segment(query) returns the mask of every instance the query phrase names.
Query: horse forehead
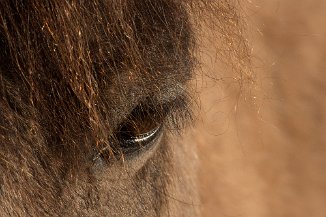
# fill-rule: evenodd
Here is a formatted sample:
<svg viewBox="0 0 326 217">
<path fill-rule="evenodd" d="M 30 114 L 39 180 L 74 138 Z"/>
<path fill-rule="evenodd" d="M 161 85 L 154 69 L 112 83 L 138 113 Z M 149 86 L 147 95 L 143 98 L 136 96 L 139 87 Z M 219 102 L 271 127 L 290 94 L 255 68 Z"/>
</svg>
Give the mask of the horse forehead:
<svg viewBox="0 0 326 217">
<path fill-rule="evenodd" d="M 54 205 L 58 200 L 62 203 L 66 198 L 53 200 L 57 195 L 56 189 L 69 199 L 81 200 L 80 195 L 89 193 L 97 183 L 88 180 L 89 171 L 77 171 L 81 184 L 66 187 L 66 176 L 70 176 L 70 167 L 77 167 L 83 164 L 89 147 L 79 147 L 86 143 L 92 144 L 90 129 L 86 121 L 90 112 L 86 109 L 81 109 L 83 100 L 90 102 L 95 91 L 98 98 L 93 101 L 97 114 L 93 117 L 99 117 L 98 124 L 104 124 L 100 121 L 105 121 L 119 123 L 131 109 L 145 98 L 149 98 L 159 104 L 172 100 L 186 91 L 186 83 L 191 77 L 192 62 L 189 49 L 189 28 L 186 17 L 182 15 L 182 10 L 172 7 L 178 4 L 149 1 L 136 1 L 138 18 L 142 18 L 138 24 L 132 19 L 125 19 L 113 28 L 106 24 L 114 24 L 109 20 L 95 23 L 95 29 L 91 20 L 82 25 L 86 18 L 79 16 L 71 17 L 72 13 L 64 19 L 69 28 L 61 25 L 60 17 L 65 15 L 67 7 L 61 8 L 65 13 L 48 15 L 42 14 L 34 28 L 24 36 L 16 39 L 19 43 L 25 37 L 29 39 L 28 51 L 35 56 L 35 69 L 42 69 L 26 76 L 38 81 L 43 101 L 38 104 L 38 114 L 44 117 L 34 117 L 32 112 L 28 115 L 41 123 L 30 123 L 19 117 L 9 123 L 18 128 L 11 135 L 26 134 L 26 138 L 13 137 L 5 141 L 8 145 L 1 146 L 3 153 L 8 153 L 9 161 L 15 168 L 9 168 L 4 177 L 9 180 L 4 192 L 9 194 L 13 193 L 12 189 L 23 195 L 18 203 L 31 199 L 30 190 L 47 201 L 43 209 L 52 212 L 61 212 L 52 209 L 52 201 Z M 169 154 L 165 149 L 160 151 L 136 177 L 131 177 L 129 183 L 136 179 L 136 183 L 124 184 L 109 195 L 116 195 L 118 203 L 111 199 L 111 212 L 116 208 L 123 207 L 130 212 L 136 207 L 130 206 L 130 197 L 123 197 L 119 191 L 136 195 L 138 204 L 144 204 L 152 210 L 161 204 L 153 204 L 159 200 L 164 201 L 167 175 Z M 21 54 L 20 61 L 28 65 L 29 56 L 19 52 L 26 49 L 25 44 L 21 43 L 12 50 Z M 101 194 L 106 204 L 108 194 L 95 191 L 90 197 L 85 199 L 85 203 Z M 19 153 L 15 153 L 15 146 L 20 145 Z M 29 95 L 20 91 L 18 95 L 22 97 Z M 158 194 L 154 187 L 158 187 L 163 194 Z M 153 187 L 141 181 L 145 178 Z M 13 199 L 8 201 L 12 204 L 17 195 L 13 194 Z M 18 167 L 21 162 L 20 156 L 26 163 Z M 111 11 L 116 18 L 119 11 Z M 53 152 L 62 147 L 59 154 Z M 27 20 L 22 20 L 26 25 L 30 27 Z M 0 61 L 10 60 L 9 56 Z M 134 34 L 129 34 L 129 26 Z M 30 206 L 32 211 L 38 207 Z M 98 27 L 107 27 L 100 31 Z M 54 22 L 46 19 L 52 17 Z M 10 84 L 19 86 L 18 82 Z M 17 183 L 9 181 L 18 179 Z M 73 190 L 79 191 L 75 196 Z M 4 112 L 0 117 L 8 115 Z M 61 142 L 62 146 L 55 144 Z M 109 127 L 114 127 L 111 122 Z M 122 210 L 116 210 L 118 214 Z M 180 11 L 181 17 L 177 16 Z M 60 101 L 57 105 L 52 104 Z M 31 130 L 32 124 L 35 129 Z"/>
</svg>

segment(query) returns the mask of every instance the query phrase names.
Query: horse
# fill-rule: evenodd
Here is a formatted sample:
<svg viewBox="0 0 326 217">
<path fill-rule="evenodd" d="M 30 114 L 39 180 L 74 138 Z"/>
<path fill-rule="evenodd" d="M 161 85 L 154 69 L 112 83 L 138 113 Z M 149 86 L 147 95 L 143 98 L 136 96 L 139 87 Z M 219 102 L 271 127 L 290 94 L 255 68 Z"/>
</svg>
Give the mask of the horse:
<svg viewBox="0 0 326 217">
<path fill-rule="evenodd" d="M 185 142 L 180 138 L 195 120 L 196 94 L 193 85 L 196 75 L 200 73 L 200 39 L 208 32 L 215 32 L 212 46 L 219 48 L 218 54 L 221 58 L 232 63 L 240 78 L 250 81 L 249 68 L 250 63 L 246 41 L 242 35 L 243 26 L 236 2 L 225 1 L 127 0 L 111 0 L 77 1 L 73 0 L 45 1 L 36 0 L 22 1 L 3 0 L 0 4 L 0 99 L 0 210 L 1 216 L 195 216 L 199 214 L 200 205 L 196 180 L 197 157 L 194 145 Z"/>
</svg>

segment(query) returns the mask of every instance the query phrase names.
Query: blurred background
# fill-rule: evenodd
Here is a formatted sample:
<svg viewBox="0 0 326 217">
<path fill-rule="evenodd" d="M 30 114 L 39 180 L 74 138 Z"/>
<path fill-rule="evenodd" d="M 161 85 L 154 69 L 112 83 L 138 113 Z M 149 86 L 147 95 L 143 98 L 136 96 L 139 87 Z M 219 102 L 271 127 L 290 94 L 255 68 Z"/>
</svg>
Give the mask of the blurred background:
<svg viewBox="0 0 326 217">
<path fill-rule="evenodd" d="M 238 91 L 239 87 L 228 79 L 228 72 L 219 67 L 219 62 L 207 56 L 203 71 L 218 71 L 221 80 L 206 77 L 201 80 L 201 118 L 195 131 L 200 161 L 199 176 L 202 215 L 206 217 L 214 216 L 239 217 L 326 217 L 326 71 L 326 0 L 304 0 L 300 1 L 290 0 L 255 0 L 245 2 L 244 15 L 248 22 L 248 39 L 252 50 L 254 71 L 257 81 L 255 87 L 242 94 Z"/>
</svg>

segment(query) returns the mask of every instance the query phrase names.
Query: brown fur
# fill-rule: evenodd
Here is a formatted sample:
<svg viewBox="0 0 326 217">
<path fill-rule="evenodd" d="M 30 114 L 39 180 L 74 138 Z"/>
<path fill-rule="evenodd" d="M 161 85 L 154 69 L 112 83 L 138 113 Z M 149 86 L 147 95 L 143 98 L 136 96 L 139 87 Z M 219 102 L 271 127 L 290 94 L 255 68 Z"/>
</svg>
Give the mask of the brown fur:
<svg viewBox="0 0 326 217">
<path fill-rule="evenodd" d="M 171 141 L 171 132 L 184 126 L 191 115 L 188 82 L 193 78 L 196 61 L 194 56 L 197 45 L 196 38 L 200 37 L 201 25 L 206 17 L 215 20 L 210 26 L 218 32 L 216 40 L 220 40 L 220 55 L 234 60 L 235 70 L 246 64 L 246 46 L 242 38 L 239 18 L 234 5 L 227 1 L 216 2 L 159 0 L 151 1 L 50 1 L 7 1 L 0 2 L 0 99 L 0 137 L 0 212 L 2 216 L 187 216 L 197 214 L 198 204 L 194 182 L 193 147 Z M 112 145 L 116 128 L 136 106 L 141 104 L 150 106 L 158 115 L 163 113 L 162 104 L 169 104 L 169 114 L 162 115 L 165 132 L 160 145 L 146 160 L 123 161 L 123 155 L 114 160 L 113 154 L 119 147 Z M 99 159 L 93 160 L 98 153 L 103 154 L 103 150 L 108 150 L 108 154 Z"/>
<path fill-rule="evenodd" d="M 250 217 L 326 217 L 325 203 L 326 199 L 326 150 L 325 145 L 326 115 L 325 92 L 326 88 L 325 65 L 325 47 L 326 43 L 325 14 L 326 6 L 325 1 L 301 1 L 255 0 L 246 2 L 246 16 L 249 20 L 248 37 L 252 44 L 255 72 L 258 81 L 256 87 L 239 98 L 238 85 L 228 78 L 232 75 L 230 71 L 221 74 L 222 82 L 217 82 L 205 78 L 208 88 L 204 89 L 201 96 L 203 100 L 202 105 L 203 125 L 198 127 L 194 143 L 199 145 L 199 155 L 203 161 L 199 172 L 202 201 L 202 216 L 219 217 L 233 216 Z M 211 71 L 221 68 L 220 63 L 213 65 L 207 57 L 208 66 L 204 70 Z"/>
</svg>

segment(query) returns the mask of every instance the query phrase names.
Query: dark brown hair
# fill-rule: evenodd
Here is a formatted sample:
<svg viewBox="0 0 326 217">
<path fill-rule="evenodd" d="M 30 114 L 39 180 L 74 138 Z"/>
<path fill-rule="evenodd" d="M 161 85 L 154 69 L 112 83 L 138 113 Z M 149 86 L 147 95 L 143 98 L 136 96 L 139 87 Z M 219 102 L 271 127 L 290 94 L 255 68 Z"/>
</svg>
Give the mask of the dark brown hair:
<svg viewBox="0 0 326 217">
<path fill-rule="evenodd" d="M 159 114 L 164 113 L 161 106 L 169 102 L 169 113 L 162 115 L 165 123 L 171 129 L 179 128 L 190 117 L 189 98 L 187 83 L 193 76 L 197 61 L 194 56 L 196 48 L 196 34 L 199 34 L 199 25 L 204 25 L 195 18 L 201 16 L 215 19 L 214 24 L 220 31 L 218 39 L 231 41 L 236 44 L 226 46 L 231 50 L 228 55 L 239 60 L 235 51 L 243 41 L 241 34 L 235 31 L 239 25 L 235 8 L 227 1 L 208 4 L 202 1 L 147 0 L 91 1 L 43 1 L 35 0 L 21 1 L 3 0 L 0 4 L 0 125 L 0 212 L 10 215 L 54 216 L 59 215 L 100 215 L 107 213 L 126 216 L 130 207 L 134 207 L 135 215 L 146 215 L 152 210 L 159 214 L 164 203 L 168 162 L 168 150 L 162 150 L 157 160 L 153 160 L 138 173 L 132 192 L 145 204 L 139 207 L 133 205 L 127 208 L 122 203 L 122 198 L 115 197 L 117 209 L 120 213 L 114 209 L 96 213 L 97 209 L 105 203 L 100 195 L 101 188 L 95 185 L 94 175 L 85 176 L 92 166 L 92 159 L 95 153 L 108 148 L 118 126 L 138 105 L 148 105 Z M 146 180 L 156 189 L 148 190 L 144 189 L 142 180 Z M 120 194 L 128 194 L 128 188 L 119 187 Z M 83 182 L 76 188 L 77 179 Z"/>
</svg>

